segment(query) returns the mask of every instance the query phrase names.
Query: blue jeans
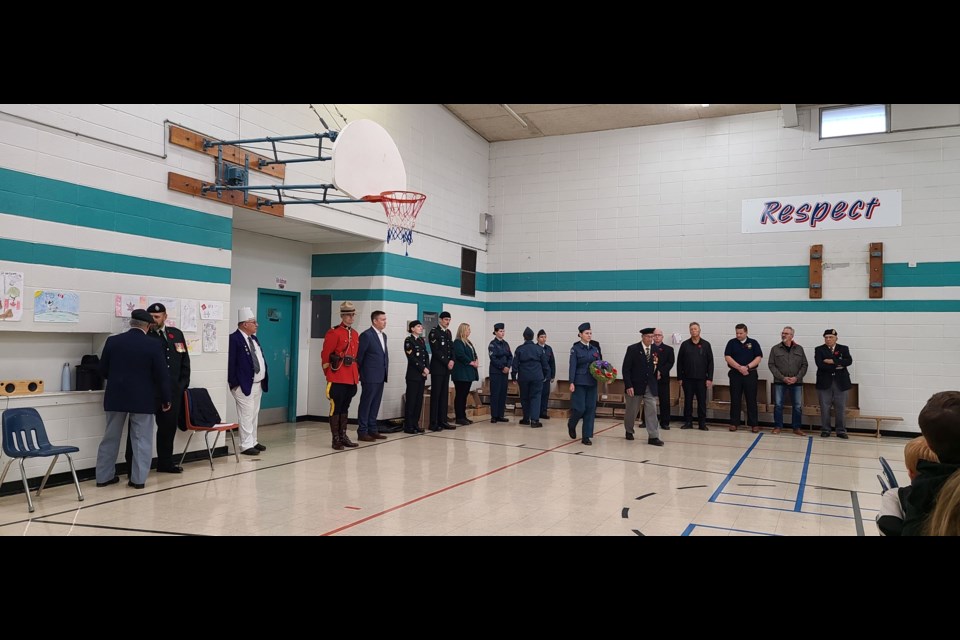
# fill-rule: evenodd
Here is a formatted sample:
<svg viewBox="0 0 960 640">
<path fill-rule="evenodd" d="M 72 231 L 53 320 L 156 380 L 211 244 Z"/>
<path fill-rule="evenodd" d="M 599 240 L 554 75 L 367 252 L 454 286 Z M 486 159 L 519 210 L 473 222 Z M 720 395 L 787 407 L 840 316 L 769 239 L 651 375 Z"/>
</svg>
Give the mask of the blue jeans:
<svg viewBox="0 0 960 640">
<path fill-rule="evenodd" d="M 783 428 L 783 416 L 784 398 L 785 394 L 791 394 L 792 404 L 792 428 L 796 430 L 801 428 L 802 416 L 802 385 L 798 383 L 793 385 L 774 383 L 773 387 L 775 404 L 773 414 L 774 418 L 775 428 Z"/>
</svg>

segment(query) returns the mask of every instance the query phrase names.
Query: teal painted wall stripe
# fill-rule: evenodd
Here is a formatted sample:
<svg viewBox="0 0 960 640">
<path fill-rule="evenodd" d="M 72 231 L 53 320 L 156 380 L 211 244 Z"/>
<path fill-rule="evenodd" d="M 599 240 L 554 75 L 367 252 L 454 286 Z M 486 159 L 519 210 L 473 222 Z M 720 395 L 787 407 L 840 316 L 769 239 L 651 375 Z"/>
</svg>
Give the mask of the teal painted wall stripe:
<svg viewBox="0 0 960 640">
<path fill-rule="evenodd" d="M 664 301 L 656 302 L 634 301 L 606 302 L 525 302 L 491 302 L 486 305 L 486 311 L 595 312 L 673 312 L 677 311 L 694 312 L 798 312 L 820 313 L 831 312 L 906 312 L 925 313 L 960 312 L 960 300 L 840 300 L 746 301 L 733 300 L 729 301 Z"/>
<path fill-rule="evenodd" d="M 5 169 L 0 169 L 0 213 L 78 226 L 228 250 L 232 248 L 232 222 L 230 218 L 209 214 L 194 210 Z"/>
<path fill-rule="evenodd" d="M 0 238 L 0 260 L 48 265 L 59 267 L 91 270 L 223 284 L 231 283 L 231 269 L 151 258 L 124 255 L 52 245 Z"/>
<path fill-rule="evenodd" d="M 320 254 L 312 256 L 312 277 L 335 277 L 358 276 L 363 277 L 388 276 L 460 288 L 460 268 L 421 259 L 387 253 L 363 252 L 343 254 Z"/>
<path fill-rule="evenodd" d="M 884 287 L 927 287 L 960 286 L 960 262 L 942 262 L 940 263 L 918 263 L 916 267 L 910 267 L 905 263 L 884 264 Z"/>
<path fill-rule="evenodd" d="M 362 300 L 366 301 L 373 300 L 417 304 L 419 309 L 425 309 L 435 311 L 443 311 L 443 304 L 453 304 L 480 308 L 484 308 L 484 302 L 480 301 L 457 298 L 383 289 L 315 289 L 311 291 L 311 295 L 330 295 L 334 301 L 343 300 Z"/>
<path fill-rule="evenodd" d="M 586 312 L 763 312 L 767 313 L 788 312 L 826 313 L 831 312 L 874 312 L 954 313 L 960 311 L 960 300 L 858 300 L 730 301 L 665 301 L 657 302 L 637 301 L 585 302 L 567 301 L 543 302 L 522 301 L 510 302 L 487 302 L 380 289 L 313 289 L 312 295 L 323 294 L 332 296 L 334 300 L 380 300 L 416 304 L 425 309 L 441 311 L 443 303 L 483 308 L 487 311 Z"/>
</svg>

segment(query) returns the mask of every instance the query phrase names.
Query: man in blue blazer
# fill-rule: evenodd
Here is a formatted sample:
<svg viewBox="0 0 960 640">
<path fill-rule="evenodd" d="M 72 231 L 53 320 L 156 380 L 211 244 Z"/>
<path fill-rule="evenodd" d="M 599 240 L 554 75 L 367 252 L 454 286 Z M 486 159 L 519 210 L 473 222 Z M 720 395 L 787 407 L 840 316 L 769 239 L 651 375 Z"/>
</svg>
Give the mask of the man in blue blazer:
<svg viewBox="0 0 960 640">
<path fill-rule="evenodd" d="M 387 323 L 386 313 L 377 309 L 371 315 L 372 326 L 360 334 L 357 359 L 361 389 L 358 413 L 358 441 L 371 442 L 387 438 L 378 432 L 377 418 L 388 373 L 389 360 L 384 330 Z"/>
<path fill-rule="evenodd" d="M 627 440 L 634 440 L 634 422 L 640 411 L 642 401 L 645 424 L 648 434 L 648 445 L 663 446 L 663 441 L 659 439 L 660 426 L 657 412 L 658 389 L 657 372 L 659 356 L 653 347 L 655 328 L 641 329 L 641 342 L 628 347 L 626 353 L 621 373 L 622 373 L 626 397 L 624 423 Z"/>
<path fill-rule="evenodd" d="M 267 448 L 257 441 L 257 430 L 262 394 L 268 391 L 268 378 L 267 365 L 258 339 L 255 334 L 258 326 L 255 314 L 251 307 L 243 307 L 238 310 L 238 329 L 230 335 L 229 340 L 227 374 L 229 387 L 237 406 L 241 453 L 245 455 L 258 455 Z"/>
<path fill-rule="evenodd" d="M 106 416 L 106 428 L 97 453 L 96 474 L 97 486 L 101 487 L 117 483 L 116 464 L 125 422 L 129 419 L 133 456 L 130 465 L 128 486 L 143 490 L 152 459 L 154 414 L 157 410 L 156 397 L 160 398 L 160 409 L 165 412 L 171 409 L 171 385 L 165 357 L 159 342 L 148 337 L 147 332 L 154 320 L 144 308 L 132 311 L 129 332 L 107 338 L 100 361 L 100 371 L 107 384 L 104 396 L 104 408 Z"/>
</svg>

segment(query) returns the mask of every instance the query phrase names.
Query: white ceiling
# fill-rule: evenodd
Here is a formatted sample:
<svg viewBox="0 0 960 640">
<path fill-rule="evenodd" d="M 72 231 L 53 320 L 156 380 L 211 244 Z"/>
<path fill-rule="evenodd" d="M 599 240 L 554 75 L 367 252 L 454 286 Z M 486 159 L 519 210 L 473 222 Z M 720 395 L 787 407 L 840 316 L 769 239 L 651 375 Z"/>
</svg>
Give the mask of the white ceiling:
<svg viewBox="0 0 960 640">
<path fill-rule="evenodd" d="M 699 104 L 506 104 L 526 122 L 526 128 L 501 104 L 443 104 L 447 109 L 489 142 L 513 140 L 626 128 L 723 116 L 778 110 L 785 105 L 775 104 L 714 104 L 704 107 Z"/>
</svg>

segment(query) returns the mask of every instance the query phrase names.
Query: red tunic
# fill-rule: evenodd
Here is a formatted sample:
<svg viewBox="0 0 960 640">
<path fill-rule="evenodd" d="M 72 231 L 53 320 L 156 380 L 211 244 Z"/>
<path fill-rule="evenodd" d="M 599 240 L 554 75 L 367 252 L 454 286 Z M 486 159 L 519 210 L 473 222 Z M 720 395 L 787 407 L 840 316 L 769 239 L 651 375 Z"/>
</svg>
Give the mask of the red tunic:
<svg viewBox="0 0 960 640">
<path fill-rule="evenodd" d="M 323 371 L 328 383 L 338 383 L 356 385 L 359 381 L 358 365 L 355 360 L 359 349 L 359 335 L 357 331 L 347 327 L 341 324 L 328 330 L 325 336 L 321 356 Z M 348 365 L 340 361 L 336 367 L 331 366 L 330 357 L 333 352 L 341 357 L 350 356 L 355 361 Z"/>
</svg>

